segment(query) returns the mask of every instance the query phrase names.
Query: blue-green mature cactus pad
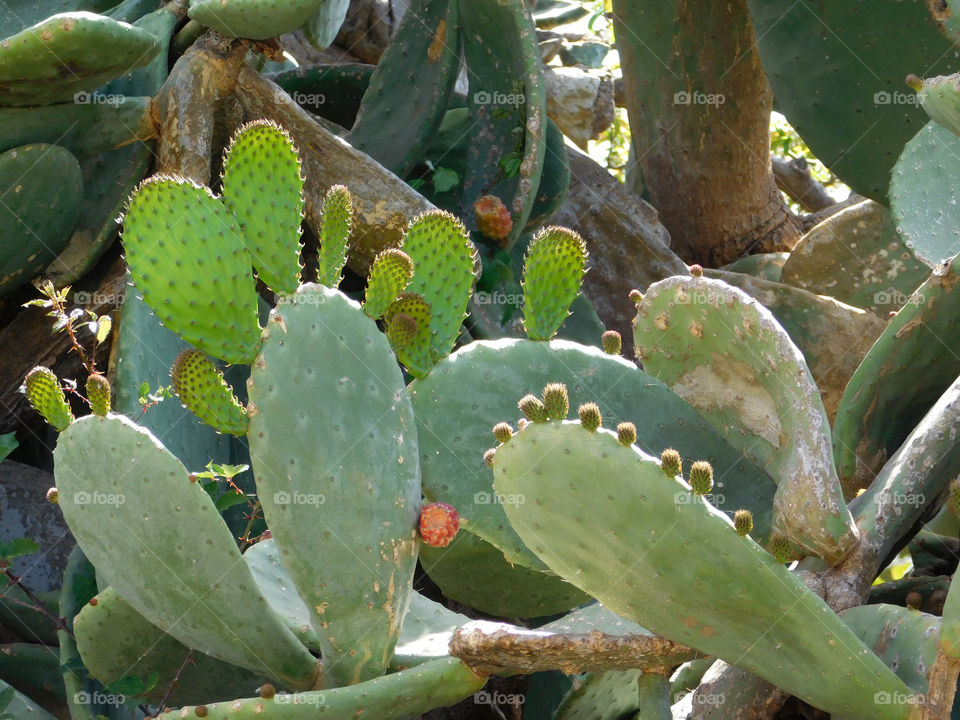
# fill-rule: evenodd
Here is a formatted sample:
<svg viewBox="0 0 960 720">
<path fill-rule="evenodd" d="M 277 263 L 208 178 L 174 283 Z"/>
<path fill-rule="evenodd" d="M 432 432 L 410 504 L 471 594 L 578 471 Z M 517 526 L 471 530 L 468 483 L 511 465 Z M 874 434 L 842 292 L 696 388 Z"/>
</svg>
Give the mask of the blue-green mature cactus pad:
<svg viewBox="0 0 960 720">
<path fill-rule="evenodd" d="M 316 660 L 270 609 L 260 592 L 213 500 L 198 482 L 192 482 L 185 467 L 149 432 L 119 414 L 101 418 L 91 415 L 80 419 L 60 435 L 54 458 L 60 508 L 77 541 L 106 582 L 149 621 L 186 645 L 231 663 L 268 676 L 287 686 L 311 689 L 319 679 Z"/>
<path fill-rule="evenodd" d="M 931 267 L 960 252 L 960 143 L 960 139 L 951 130 L 931 120 L 905 146 L 893 169 L 890 184 L 891 211 L 898 230 L 914 253 Z"/>
<path fill-rule="evenodd" d="M 160 51 L 160 42 L 150 31 L 89 12 L 75 12 L 53 15 L 0 42 L 0 105 L 15 106 L 41 105 L 59 102 L 89 102 L 89 93 L 104 83 L 150 62 Z"/>
<path fill-rule="evenodd" d="M 627 360 L 606 354 L 600 349 L 560 340 L 545 342 L 506 339 L 471 343 L 437 364 L 427 378 L 410 383 L 417 423 L 423 469 L 423 491 L 428 500 L 451 503 L 466 521 L 465 528 L 500 549 L 508 561 L 543 570 L 545 566 L 523 544 L 506 519 L 503 507 L 521 498 L 496 496 L 492 487 L 493 475 L 483 458 L 484 451 L 496 444 L 492 429 L 500 421 L 515 422 L 520 416 L 516 400 L 528 393 L 539 394 L 546 382 L 565 382 L 573 407 L 591 399 L 599 405 L 605 427 L 614 427 L 623 420 L 635 423 L 641 447 L 658 456 L 667 447 L 677 448 L 688 461 L 708 459 L 716 471 L 715 503 L 731 515 L 739 508 L 748 508 L 754 513 L 756 528 L 754 537 L 763 542 L 769 534 L 775 485 L 767 474 L 745 459 L 707 422 L 668 387 Z"/>
<path fill-rule="evenodd" d="M 251 460 L 264 513 L 288 571 L 309 610 L 311 622 L 321 641 L 328 685 L 352 684 L 380 676 L 388 667 L 409 600 L 417 553 L 416 529 L 420 503 L 420 467 L 413 412 L 401 372 L 385 336 L 355 302 L 335 290 L 308 283 L 278 304 L 268 320 L 262 349 L 253 366 L 249 383 L 248 426 Z"/>
<path fill-rule="evenodd" d="M 678 478 L 668 478 L 657 461 L 634 446 L 624 447 L 609 430 L 587 431 L 574 421 L 531 422 L 496 450 L 494 490 L 505 495 L 525 495 L 525 503 L 504 505 L 510 522 L 527 546 L 555 572 L 601 601 L 608 609 L 660 635 L 743 667 L 819 708 L 860 718 L 903 720 L 912 717 L 912 704 L 876 705 L 872 699 L 878 692 L 911 696 L 911 689 L 872 653 L 820 598 L 808 590 L 799 577 L 780 565 L 750 538 L 738 536 L 729 519 L 702 497 L 690 497 L 690 487 Z"/>
<path fill-rule="evenodd" d="M 78 219 L 83 197 L 83 181 L 78 161 L 67 149 L 56 145 L 36 144 L 13 148 L 0 155 L 0 266 L 0 295 L 13 290 L 30 280 L 48 265 L 67 244 Z"/>
</svg>

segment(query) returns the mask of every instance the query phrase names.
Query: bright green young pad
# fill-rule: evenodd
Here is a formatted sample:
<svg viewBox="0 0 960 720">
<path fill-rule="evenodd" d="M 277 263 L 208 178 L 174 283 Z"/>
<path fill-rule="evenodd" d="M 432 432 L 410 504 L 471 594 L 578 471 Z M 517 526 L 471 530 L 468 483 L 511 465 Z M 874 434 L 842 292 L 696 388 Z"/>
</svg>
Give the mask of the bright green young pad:
<svg viewBox="0 0 960 720">
<path fill-rule="evenodd" d="M 267 675 L 285 686 L 310 689 L 318 679 L 315 659 L 271 611 L 243 560 L 231 533 L 217 511 L 213 501 L 199 483 L 190 483 L 187 470 L 152 434 L 122 416 L 111 415 L 106 418 L 84 416 L 61 434 L 54 455 L 59 505 L 76 540 L 107 583 L 148 620 L 184 644 L 228 662 Z"/>
<path fill-rule="evenodd" d="M 434 363 L 434 355 L 430 347 L 431 308 L 422 296 L 412 293 L 402 293 L 386 310 L 384 316 L 387 337 L 398 359 L 414 377 L 421 378 L 428 374 Z"/>
<path fill-rule="evenodd" d="M 294 292 L 300 281 L 300 239 L 303 214 L 303 181 L 297 151 L 285 130 L 268 120 L 257 120 L 243 126 L 234 136 L 225 153 L 222 180 L 222 201 L 239 221 L 239 229 L 260 279 L 276 293 L 287 294 Z"/>
<path fill-rule="evenodd" d="M 378 319 L 406 288 L 412 279 L 414 268 L 411 258 L 401 250 L 396 248 L 388 248 L 379 253 L 370 268 L 363 306 L 364 312 L 373 319 Z"/>
<path fill-rule="evenodd" d="M 194 0 L 190 3 L 189 16 L 196 21 L 230 37 L 235 37 L 262 40 L 293 31 L 303 26 L 326 0 Z"/>
<path fill-rule="evenodd" d="M 641 448 L 657 455 L 670 446 L 676 448 L 688 463 L 705 458 L 713 464 L 716 481 L 714 501 L 731 516 L 740 507 L 752 510 L 755 520 L 754 538 L 763 543 L 769 535 L 775 486 L 767 474 L 747 461 L 684 401 L 663 384 L 623 358 L 606 354 L 600 349 L 560 340 L 545 342 L 508 339 L 470 343 L 439 363 L 427 378 L 410 383 L 420 443 L 424 494 L 429 500 L 451 503 L 467 521 L 466 528 L 501 550 L 509 562 L 545 570 L 543 563 L 526 548 L 505 518 L 504 505 L 520 498 L 498 497 L 492 493 L 492 472 L 483 460 L 484 451 L 496 444 L 491 428 L 505 419 L 513 424 L 520 415 L 516 400 L 529 392 L 538 396 L 547 382 L 563 382 L 567 387 L 572 409 L 589 400 L 598 403 L 605 427 L 612 428 L 624 420 L 635 423 Z"/>
<path fill-rule="evenodd" d="M 930 673 L 937 655 L 938 639 L 941 635 L 941 619 L 936 616 L 899 606 L 884 604 L 873 604 L 849 608 L 839 615 L 852 631 L 911 688 L 919 695 L 928 691 Z"/>
<path fill-rule="evenodd" d="M 845 487 L 866 487 L 936 401 L 960 374 L 960 293 L 960 255 L 950 262 L 939 265 L 892 319 L 863 360 L 845 390 L 834 423 L 834 447 L 839 475 Z"/>
<path fill-rule="evenodd" d="M 932 119 L 955 134 L 960 136 L 960 80 L 960 74 L 947 75 L 924 79 L 918 94 L 918 99 L 922 107 Z"/>
<path fill-rule="evenodd" d="M 123 222 L 123 243 L 133 282 L 165 325 L 198 348 L 229 363 L 249 364 L 256 355 L 260 342 L 255 279 L 250 271 L 251 260 L 236 218 L 208 189 L 185 180 L 155 175 L 141 184 L 130 199 Z"/>
<path fill-rule="evenodd" d="M 676 276 L 652 284 L 639 305 L 633 328 L 637 354 L 647 371 L 663 381 L 692 406 L 732 444 L 769 471 L 778 486 L 774 502 L 774 524 L 794 542 L 828 561 L 839 561 L 856 545 L 858 534 L 846 505 L 833 463 L 830 428 L 819 392 L 800 351 L 766 308 L 740 290 L 716 279 Z"/>
<path fill-rule="evenodd" d="M 533 340 L 551 340 L 569 313 L 570 305 L 579 293 L 586 268 L 587 252 L 585 243 L 577 233 L 562 227 L 550 227 L 542 230 L 530 243 L 525 257 L 523 279 L 524 303 L 524 327 L 529 338 Z"/>
<path fill-rule="evenodd" d="M 422 296 L 430 306 L 432 314 L 431 327 L 431 346 L 434 362 L 448 354 L 458 337 L 474 282 L 474 267 L 476 260 L 476 250 L 460 220 L 448 212 L 437 210 L 423 213 L 412 221 L 405 231 L 401 248 L 413 260 L 415 271 L 414 277 L 407 290 Z"/>
<path fill-rule="evenodd" d="M 355 686 L 311 692 L 275 695 L 273 699 L 252 698 L 205 705 L 205 716 L 212 720 L 353 720 L 359 717 L 381 720 L 409 720 L 436 708 L 453 705 L 479 691 L 486 684 L 487 676 L 479 677 L 456 658 L 441 658 L 406 670 L 370 680 Z M 185 707 L 180 710 L 180 717 L 195 717 L 200 715 L 195 707 Z"/>
<path fill-rule="evenodd" d="M 493 616 L 519 618 L 540 617 L 566 611 L 588 602 L 590 598 L 577 588 L 555 575 L 529 569 L 523 565 L 509 563 L 498 549 L 462 527 L 454 540 L 445 548 L 434 548 L 421 543 L 419 559 L 424 570 L 441 589 L 445 597 Z"/>
<path fill-rule="evenodd" d="M 0 106 L 28 106 L 74 101 L 76 93 L 86 94 L 104 83 L 150 62 L 160 50 L 160 43 L 149 31 L 96 14 L 87 12 L 73 12 L 54 15 L 3 40 L 0 46 Z"/>
<path fill-rule="evenodd" d="M 59 380 L 55 374 L 46 367 L 39 366 L 32 369 L 25 378 L 25 391 L 27 399 L 33 408 L 51 425 L 61 433 L 75 420 Z"/>
<path fill-rule="evenodd" d="M 0 235 L 3 239 L 0 249 L 0 295 L 17 289 L 45 268 L 67 244 L 79 217 L 83 198 L 83 179 L 78 161 L 69 151 L 57 145 L 36 144 L 17 147 L 0 154 Z"/>
<path fill-rule="evenodd" d="M 527 544 L 550 568 L 599 600 L 612 611 L 660 635 L 736 664 L 823 710 L 876 720 L 910 718 L 910 706 L 874 706 L 875 692 L 909 693 L 909 688 L 856 638 L 831 609 L 751 539 L 738 537 L 729 519 L 700 497 L 681 503 L 677 498 L 688 498 L 689 485 L 664 474 L 658 461 L 635 448 L 621 446 L 611 431 L 588 432 L 575 422 L 529 424 L 496 453 L 494 489 L 504 494 L 524 494 L 528 502 L 505 506 L 511 523 Z"/>
<path fill-rule="evenodd" d="M 342 185 L 334 185 L 329 188 L 324 199 L 320 239 L 318 283 L 335 289 L 340 283 L 342 269 L 346 262 L 348 246 L 352 228 L 353 213 L 351 197 L 347 188 Z"/>
<path fill-rule="evenodd" d="M 890 197 L 892 215 L 903 238 L 917 256 L 931 266 L 960 252 L 960 205 L 960 139 L 953 132 L 931 120 L 905 146 L 891 174 Z"/>
<path fill-rule="evenodd" d="M 276 306 L 265 329 L 263 347 L 253 366 L 249 383 L 249 443 L 260 503 L 282 558 L 308 608 L 323 651 L 328 686 L 351 684 L 379 676 L 387 669 L 409 600 L 417 553 L 417 525 L 420 501 L 420 467 L 413 413 L 401 373 L 386 338 L 356 303 L 335 290 L 308 283 Z"/>
<path fill-rule="evenodd" d="M 221 372 L 207 356 L 199 350 L 191 349 L 179 353 L 171 371 L 174 391 L 185 407 L 190 410 L 207 424 L 224 433 L 240 436 L 245 434 L 248 420 L 245 409 L 226 382 Z"/>
<path fill-rule="evenodd" d="M 86 603 L 74 620 L 74 630 L 77 640 L 77 646 L 85 666 L 93 677 L 106 685 L 124 677 L 134 677 L 146 682 L 154 672 L 158 673 L 156 684 L 147 697 L 155 702 L 161 700 L 175 677 L 179 679 L 168 702 L 175 705 L 233 699 L 239 687 L 255 687 L 267 680 L 263 673 L 258 675 L 200 652 L 194 652 L 193 662 L 181 671 L 190 649 L 151 623 L 141 615 L 112 588 L 108 587 L 96 596 L 96 605 Z"/>
</svg>

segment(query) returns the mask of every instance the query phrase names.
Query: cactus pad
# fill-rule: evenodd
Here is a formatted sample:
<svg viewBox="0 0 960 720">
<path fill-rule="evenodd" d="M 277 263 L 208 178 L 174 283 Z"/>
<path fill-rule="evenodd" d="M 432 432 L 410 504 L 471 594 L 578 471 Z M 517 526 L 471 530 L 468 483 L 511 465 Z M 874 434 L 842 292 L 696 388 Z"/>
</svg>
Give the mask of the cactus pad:
<svg viewBox="0 0 960 720">
<path fill-rule="evenodd" d="M 353 684 L 380 675 L 387 669 L 409 599 L 417 553 L 416 529 L 420 503 L 420 468 L 414 420 L 403 378 L 386 338 L 355 302 L 335 290 L 308 283 L 278 304 L 268 320 L 262 349 L 253 366 L 248 387 L 250 456 L 264 515 L 292 579 L 310 611 L 311 621 L 321 641 L 327 682 L 331 685 Z M 352 558 L 349 562 L 330 562 L 331 557 Z"/>
<path fill-rule="evenodd" d="M 363 307 L 366 314 L 373 319 L 383 316 L 387 309 L 409 285 L 414 273 L 413 260 L 401 250 L 396 248 L 389 248 L 379 252 L 370 269 Z"/>
<path fill-rule="evenodd" d="M 903 707 L 873 705 L 876 691 L 908 693 L 908 687 L 868 650 L 826 604 L 750 539 L 737 537 L 730 520 L 702 498 L 690 495 L 686 483 L 666 477 L 656 460 L 634 447 L 622 447 L 610 431 L 585 432 L 577 423 L 555 422 L 528 425 L 496 453 L 494 488 L 502 494 L 523 494 L 528 502 L 505 506 L 508 519 L 526 543 L 553 571 L 600 600 L 609 610 L 658 634 L 743 667 L 819 708 L 832 712 L 870 708 L 871 717 L 907 718 Z M 808 673 L 810 667 L 843 668 L 843 672 Z M 604 472 L 603 491 L 597 491 L 597 471 Z"/>
<path fill-rule="evenodd" d="M 284 684 L 309 690 L 317 681 L 316 660 L 270 610 L 240 554 L 233 537 L 206 491 L 198 483 L 189 481 L 186 469 L 152 434 L 122 416 L 111 415 L 106 418 L 84 416 L 61 434 L 53 457 L 61 510 L 77 541 L 105 581 L 150 622 L 187 645 L 225 661 L 271 677 Z M 203 538 L 202 550 L 194 539 Z"/>
<path fill-rule="evenodd" d="M 149 31 L 96 14 L 87 12 L 58 13 L 3 40 L 0 52 L 0 105 L 27 106 L 64 102 L 89 102 L 89 93 L 106 82 L 147 64 L 161 51 L 160 41 Z"/>
<path fill-rule="evenodd" d="M 204 353 L 198 350 L 184 350 L 177 358 L 171 371 L 174 391 L 185 407 L 190 410 L 207 424 L 224 433 L 240 436 L 245 434 L 247 427 L 247 417 L 245 409 L 233 393 L 220 371 Z"/>
<path fill-rule="evenodd" d="M 574 408 L 586 400 L 594 401 L 605 425 L 611 428 L 624 421 L 634 422 L 640 447 L 659 454 L 664 447 L 675 447 L 685 458 L 710 460 L 715 472 L 715 505 L 731 515 L 742 507 L 753 511 L 757 528 L 755 536 L 763 541 L 769 533 L 774 484 L 766 474 L 748 462 L 717 431 L 667 387 L 622 357 L 607 355 L 599 349 L 564 341 L 501 340 L 476 342 L 462 348 L 435 366 L 430 375 L 409 385 L 417 422 L 423 472 L 423 491 L 428 500 L 450 503 L 465 519 L 465 528 L 498 548 L 510 562 L 544 570 L 543 564 L 525 548 L 505 518 L 503 505 L 521 498 L 498 497 L 492 490 L 492 475 L 482 456 L 492 446 L 491 429 L 496 423 L 521 417 L 516 400 L 527 393 L 540 394 L 546 381 L 563 382 Z M 656 414 L 643 408 L 657 408 Z"/>
<path fill-rule="evenodd" d="M 94 414 L 104 418 L 109 413 L 111 405 L 111 389 L 109 381 L 103 375 L 97 374 L 92 374 L 87 377 L 86 386 L 87 397 Z"/>
<path fill-rule="evenodd" d="M 960 179 L 960 160 L 956 157 L 960 150 L 960 139 L 949 130 L 934 121 L 930 121 L 905 146 L 892 171 L 890 185 L 890 201 L 892 215 L 909 248 L 931 267 L 960 252 L 960 239 L 957 235 L 956 225 L 960 212 L 957 208 Z"/>
<path fill-rule="evenodd" d="M 52 371 L 45 367 L 38 366 L 32 369 L 27 375 L 25 381 L 26 397 L 33 408 L 51 425 L 61 433 L 75 420 L 58 379 Z"/>
<path fill-rule="evenodd" d="M 778 486 L 774 504 L 777 527 L 813 553 L 832 561 L 845 557 L 859 538 L 846 504 L 833 463 L 830 428 L 817 387 L 799 350 L 768 310 L 740 290 L 714 279 L 676 276 L 650 285 L 639 308 L 634 324 L 636 351 L 648 372 L 666 382 L 730 442 L 770 471 Z"/>
<path fill-rule="evenodd" d="M 320 236 L 319 269 L 318 282 L 334 289 L 339 285 L 342 269 L 346 262 L 348 246 L 352 229 L 353 213 L 351 195 L 344 185 L 333 185 L 328 190 L 324 199 Z"/>
<path fill-rule="evenodd" d="M 255 280 L 250 270 L 251 260 L 237 221 L 229 210 L 205 188 L 181 179 L 156 176 L 142 183 L 130 200 L 123 222 L 123 244 L 132 279 L 146 301 L 167 327 L 198 348 L 229 363 L 250 363 L 256 354 L 260 341 Z"/>
<path fill-rule="evenodd" d="M 474 267 L 476 260 L 476 251 L 461 221 L 451 214 L 440 210 L 425 212 L 413 220 L 406 229 L 401 248 L 414 262 L 415 274 L 407 290 L 422 296 L 430 306 L 432 315 L 430 335 L 434 363 L 450 352 L 459 334 L 474 281 Z"/>
<path fill-rule="evenodd" d="M 414 293 L 402 293 L 399 298 L 388 307 L 384 315 L 387 336 L 398 359 L 414 377 L 424 377 L 433 365 L 433 353 L 430 346 L 431 310 L 430 306 L 423 297 Z"/>
<path fill-rule="evenodd" d="M 524 264 L 523 280 L 524 300 L 524 327 L 529 338 L 533 340 L 548 340 L 553 337 L 569 313 L 570 305 L 580 291 L 587 258 L 586 244 L 575 232 L 559 227 L 550 227 L 543 230 L 532 240 L 528 248 Z"/>
<path fill-rule="evenodd" d="M 276 293 L 286 294 L 294 292 L 300 281 L 300 229 L 303 216 L 303 180 L 297 151 L 285 130 L 270 121 L 260 120 L 245 124 L 233 137 L 224 155 L 222 182 L 222 201 L 239 222 L 239 231 L 261 280 Z"/>
<path fill-rule="evenodd" d="M 247 38 L 255 40 L 262 40 L 293 31 L 305 24 L 324 2 L 324 0 L 194 0 L 190 4 L 189 17 L 229 37 Z"/>
<path fill-rule="evenodd" d="M 36 144 L 17 147 L 0 154 L 0 188 L 3 188 L 0 206 L 0 237 L 4 238 L 0 252 L 0 294 L 15 290 L 45 268 L 67 244 L 79 217 L 83 198 L 83 181 L 79 162 L 69 151 L 57 145 Z M 56 187 L 58 192 L 51 192 L 50 187 Z"/>
</svg>

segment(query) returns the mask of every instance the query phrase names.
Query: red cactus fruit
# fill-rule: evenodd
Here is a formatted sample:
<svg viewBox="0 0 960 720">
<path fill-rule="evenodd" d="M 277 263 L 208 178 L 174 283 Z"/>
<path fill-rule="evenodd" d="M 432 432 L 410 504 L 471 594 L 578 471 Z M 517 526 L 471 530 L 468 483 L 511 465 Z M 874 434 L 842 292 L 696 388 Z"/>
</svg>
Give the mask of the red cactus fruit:
<svg viewBox="0 0 960 720">
<path fill-rule="evenodd" d="M 434 502 L 422 506 L 419 522 L 420 535 L 424 543 L 433 547 L 446 547 L 455 537 L 459 528 L 459 515 L 455 508 L 448 504 L 439 502 Z"/>
<path fill-rule="evenodd" d="M 512 229 L 512 219 L 509 211 L 500 198 L 492 195 L 485 195 L 475 200 L 474 207 L 479 231 L 488 238 L 499 241 L 508 237 Z"/>
</svg>

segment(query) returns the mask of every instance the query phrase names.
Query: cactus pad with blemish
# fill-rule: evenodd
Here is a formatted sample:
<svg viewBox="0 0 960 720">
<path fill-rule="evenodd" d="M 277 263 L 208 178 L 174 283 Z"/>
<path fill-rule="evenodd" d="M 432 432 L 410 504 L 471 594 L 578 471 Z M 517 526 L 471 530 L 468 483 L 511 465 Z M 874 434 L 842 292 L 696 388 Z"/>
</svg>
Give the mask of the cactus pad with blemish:
<svg viewBox="0 0 960 720">
<path fill-rule="evenodd" d="M 675 276 L 650 285 L 634 320 L 635 347 L 645 369 L 674 389 L 732 444 L 769 471 L 778 486 L 774 504 L 774 524 L 795 542 L 825 559 L 836 561 L 847 555 L 859 538 L 846 504 L 834 467 L 830 428 L 819 392 L 801 353 L 767 309 L 743 292 L 717 279 Z"/>
<path fill-rule="evenodd" d="M 386 338 L 356 303 L 335 290 L 308 283 L 279 303 L 268 320 L 262 349 L 253 366 L 248 388 L 250 454 L 264 515 L 292 579 L 310 611 L 311 622 L 320 639 L 328 685 L 351 685 L 383 674 L 389 663 L 410 595 L 417 554 L 416 530 L 420 504 L 420 475 L 416 428 L 404 380 Z"/>
</svg>

